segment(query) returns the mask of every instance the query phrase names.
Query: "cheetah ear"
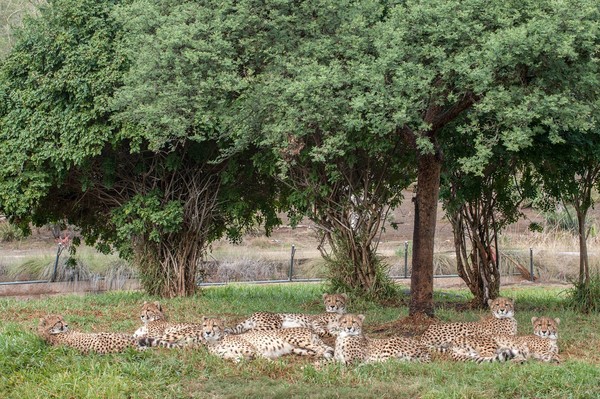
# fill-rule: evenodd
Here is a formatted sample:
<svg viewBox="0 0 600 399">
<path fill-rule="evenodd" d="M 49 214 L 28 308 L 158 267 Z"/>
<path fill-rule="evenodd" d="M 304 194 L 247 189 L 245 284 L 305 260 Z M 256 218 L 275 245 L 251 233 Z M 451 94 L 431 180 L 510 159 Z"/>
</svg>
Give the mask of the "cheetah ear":
<svg viewBox="0 0 600 399">
<path fill-rule="evenodd" d="M 491 307 L 493 300 L 492 299 L 488 299 L 487 303 L 489 308 L 490 307 Z"/>
<path fill-rule="evenodd" d="M 145 301 L 144 300 L 143 305 L 145 305 L 149 302 Z"/>
<path fill-rule="evenodd" d="M 555 318 L 554 320 L 558 326 L 560 323 L 560 318 Z"/>
<path fill-rule="evenodd" d="M 154 304 L 155 305 L 156 305 L 159 311 L 162 311 L 162 308 L 159 301 L 155 301 Z"/>
<path fill-rule="evenodd" d="M 208 318 L 207 316 L 203 316 L 202 319 L 203 322 L 209 319 Z"/>
<path fill-rule="evenodd" d="M 46 321 L 45 318 L 40 318 L 38 326 L 41 327 L 45 326 L 46 325 Z"/>
<path fill-rule="evenodd" d="M 324 300 L 327 296 L 329 294 L 325 293 L 322 295 L 322 299 Z"/>
<path fill-rule="evenodd" d="M 365 317 L 366 316 L 362 314 L 358 314 L 357 317 L 358 318 L 362 321 L 360 322 L 364 321 Z"/>
<path fill-rule="evenodd" d="M 346 300 L 348 300 L 348 295 L 345 293 L 341 293 L 343 294 L 339 294 Z"/>
<path fill-rule="evenodd" d="M 538 318 L 539 317 L 532 317 L 531 319 L 531 323 L 534 324 L 535 324 L 535 323 Z"/>
</svg>

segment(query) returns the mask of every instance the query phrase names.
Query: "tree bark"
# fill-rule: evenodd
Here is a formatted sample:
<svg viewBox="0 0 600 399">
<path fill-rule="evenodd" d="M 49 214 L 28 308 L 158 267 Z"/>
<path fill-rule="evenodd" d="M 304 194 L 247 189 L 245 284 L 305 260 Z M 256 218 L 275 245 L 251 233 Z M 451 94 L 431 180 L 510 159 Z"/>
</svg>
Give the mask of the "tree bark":
<svg viewBox="0 0 600 399">
<path fill-rule="evenodd" d="M 585 229 L 585 224 L 587 215 L 587 211 L 582 210 L 578 206 L 577 213 L 578 225 L 578 229 L 580 252 L 580 264 L 579 279 L 579 283 L 587 285 L 590 281 L 589 266 L 589 261 L 587 247 L 587 235 Z"/>
<path fill-rule="evenodd" d="M 414 200 L 415 206 L 415 220 L 413 236 L 413 245 L 411 285 L 411 299 L 409 309 L 410 317 L 419 313 L 433 317 L 434 313 L 433 294 L 433 258 L 439 189 L 442 160 L 439 153 L 432 154 L 420 154 L 418 160 L 418 184 Z"/>
<path fill-rule="evenodd" d="M 449 218 L 453 228 L 454 240 L 457 263 L 457 271 L 474 296 L 473 303 L 480 308 L 486 308 L 488 299 L 494 299 L 499 296 L 500 280 L 499 266 L 496 247 L 496 233 L 493 214 L 490 213 L 491 209 L 478 209 L 484 204 L 474 204 L 473 207 L 465 205 Z"/>
<path fill-rule="evenodd" d="M 403 126 L 400 130 L 406 141 L 416 151 L 418 164 L 417 171 L 417 191 L 414 199 L 415 207 L 415 221 L 413 235 L 413 254 L 412 261 L 413 269 L 411 277 L 411 300 L 409 308 L 409 315 L 423 314 L 434 316 L 433 291 L 433 254 L 441 171 L 443 159 L 437 140 L 437 133 L 462 113 L 470 108 L 480 98 L 470 92 L 466 92 L 459 101 L 447 107 L 441 105 L 438 98 L 432 98 L 427 108 L 423 114 L 423 121 L 430 126 L 430 131 L 420 133 L 428 137 L 433 147 L 433 152 L 425 153 L 417 146 L 417 133 L 408 126 Z M 443 84 L 441 75 L 433 85 L 437 87 Z"/>
</svg>

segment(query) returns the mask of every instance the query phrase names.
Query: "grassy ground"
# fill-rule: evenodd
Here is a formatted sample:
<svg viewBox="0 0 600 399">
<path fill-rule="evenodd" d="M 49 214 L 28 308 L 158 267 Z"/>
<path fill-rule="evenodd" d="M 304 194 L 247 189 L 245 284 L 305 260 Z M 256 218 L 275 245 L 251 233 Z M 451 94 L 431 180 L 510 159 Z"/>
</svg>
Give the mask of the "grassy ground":
<svg viewBox="0 0 600 399">
<path fill-rule="evenodd" d="M 48 347 L 33 333 L 39 317 L 47 313 L 63 313 L 73 329 L 84 331 L 113 331 L 132 332 L 139 327 L 138 314 L 143 300 L 157 300 L 142 293 L 120 292 L 83 296 L 65 296 L 34 300 L 0 299 L 0 397 L 5 398 L 287 398 L 374 398 L 600 398 L 600 354 L 599 315 L 580 315 L 565 309 L 560 288 L 515 288 L 501 292 L 516 299 L 519 333 L 530 333 L 530 318 L 539 314 L 562 318 L 560 343 L 563 364 L 553 365 L 531 362 L 527 364 L 457 364 L 436 356 L 432 364 L 392 363 L 344 368 L 334 365 L 319 371 L 312 368 L 310 359 L 288 357 L 272 362 L 258 360 L 235 365 L 209 355 L 203 350 L 173 350 L 161 349 L 138 352 L 131 350 L 121 354 L 84 356 L 68 348 Z M 230 324 L 257 310 L 317 313 L 321 311 L 320 296 L 324 288 L 318 284 L 270 286 L 231 286 L 208 288 L 196 297 L 161 301 L 173 321 L 199 321 L 202 315 L 223 315 Z M 421 326 L 401 324 L 408 311 L 401 300 L 387 306 L 355 301 L 350 304 L 350 311 L 365 313 L 368 335 L 373 336 L 418 330 Z M 485 313 L 477 311 L 456 311 L 470 297 L 466 292 L 453 290 L 436 294 L 437 316 L 442 320 L 476 320 Z"/>
</svg>

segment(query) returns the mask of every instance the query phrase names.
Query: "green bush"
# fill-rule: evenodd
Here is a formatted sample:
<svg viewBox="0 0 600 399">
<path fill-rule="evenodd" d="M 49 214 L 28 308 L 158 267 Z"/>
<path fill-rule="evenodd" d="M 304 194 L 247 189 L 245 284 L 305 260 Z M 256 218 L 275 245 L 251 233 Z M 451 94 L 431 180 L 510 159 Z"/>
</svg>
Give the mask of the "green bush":
<svg viewBox="0 0 600 399">
<path fill-rule="evenodd" d="M 593 274 L 588 283 L 583 283 L 578 280 L 573 282 L 573 288 L 567 290 L 567 303 L 570 309 L 584 313 L 596 313 L 600 312 L 600 273 Z"/>
</svg>

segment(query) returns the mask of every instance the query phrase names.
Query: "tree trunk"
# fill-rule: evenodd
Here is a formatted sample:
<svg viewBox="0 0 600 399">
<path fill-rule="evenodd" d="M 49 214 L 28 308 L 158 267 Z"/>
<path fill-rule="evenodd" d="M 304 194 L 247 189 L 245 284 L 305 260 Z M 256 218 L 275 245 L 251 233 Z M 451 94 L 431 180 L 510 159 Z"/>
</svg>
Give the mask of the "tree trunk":
<svg viewBox="0 0 600 399">
<path fill-rule="evenodd" d="M 415 207 L 415 220 L 413 236 L 413 248 L 411 284 L 411 300 L 409 308 L 409 315 L 413 316 L 419 313 L 434 317 L 433 292 L 433 264 L 434 242 L 436 224 L 440 177 L 442 162 L 440 154 L 420 154 L 418 160 L 417 191 L 414 199 Z"/>
<path fill-rule="evenodd" d="M 473 302 L 477 307 L 486 308 L 488 299 L 494 299 L 499 296 L 500 280 L 498 257 L 496 251 L 496 240 L 497 234 L 493 212 L 493 203 L 486 203 L 478 200 L 473 203 L 465 203 L 458 210 L 448 213 L 448 217 L 452 225 L 457 263 L 457 272 L 474 296 Z"/>
<path fill-rule="evenodd" d="M 319 250 L 326 261 L 329 272 L 329 279 L 335 289 L 354 293 L 355 295 L 381 299 L 385 299 L 390 292 L 390 288 L 394 285 L 386 272 L 386 266 L 376 254 L 376 243 L 374 239 L 375 235 L 379 234 L 386 212 L 378 211 L 359 214 L 333 208 L 329 208 L 326 217 L 319 220 L 323 232 L 322 243 L 325 239 L 329 244 L 329 249 L 319 244 Z M 347 216 L 352 214 L 357 215 L 354 219 Z"/>
<path fill-rule="evenodd" d="M 149 294 L 169 298 L 193 295 L 196 291 L 196 272 L 206 248 L 206 243 L 188 232 L 178 234 L 172 234 L 168 237 L 162 237 L 160 242 L 137 238 L 134 247 L 135 254 L 134 259 L 139 268 L 142 285 Z"/>
<path fill-rule="evenodd" d="M 580 252 L 580 264 L 579 279 L 579 283 L 587 285 L 590 281 L 589 266 L 589 261 L 587 247 L 587 235 L 585 229 L 585 224 L 587 215 L 587 211 L 582 210 L 578 207 L 577 211 L 578 227 L 579 242 Z"/>
</svg>

